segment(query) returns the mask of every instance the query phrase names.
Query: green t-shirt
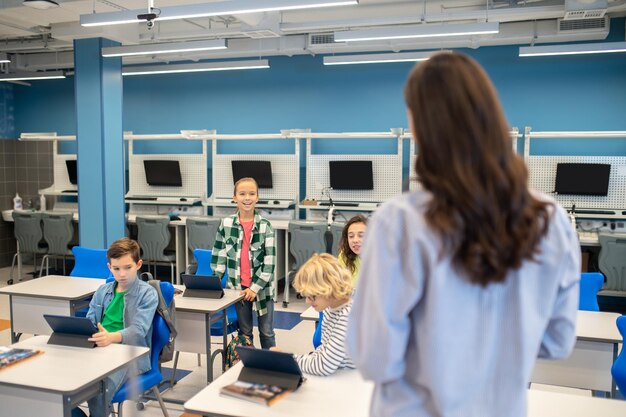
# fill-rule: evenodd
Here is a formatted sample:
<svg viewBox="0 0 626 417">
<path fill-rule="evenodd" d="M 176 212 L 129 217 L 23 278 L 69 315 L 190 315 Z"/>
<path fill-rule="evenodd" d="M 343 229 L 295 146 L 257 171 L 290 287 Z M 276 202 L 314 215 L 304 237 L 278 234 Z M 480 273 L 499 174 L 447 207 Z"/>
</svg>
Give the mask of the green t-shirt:
<svg viewBox="0 0 626 417">
<path fill-rule="evenodd" d="M 116 332 L 120 331 L 124 329 L 123 315 L 124 307 L 124 298 L 125 292 L 115 292 L 114 298 L 108 306 L 104 313 L 104 316 L 102 320 L 102 326 L 109 332 Z"/>
</svg>

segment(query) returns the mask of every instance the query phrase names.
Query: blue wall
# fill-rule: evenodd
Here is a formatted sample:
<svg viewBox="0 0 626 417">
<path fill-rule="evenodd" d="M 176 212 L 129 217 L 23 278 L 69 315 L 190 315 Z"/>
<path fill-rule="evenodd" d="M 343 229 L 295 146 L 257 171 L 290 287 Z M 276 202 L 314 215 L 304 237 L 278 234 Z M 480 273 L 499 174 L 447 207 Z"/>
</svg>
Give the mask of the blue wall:
<svg viewBox="0 0 626 417">
<path fill-rule="evenodd" d="M 124 130 L 139 133 L 176 133 L 182 129 L 216 129 L 221 133 L 275 133 L 284 128 L 310 128 L 314 131 L 383 131 L 393 127 L 407 127 L 402 92 L 406 76 L 413 65 L 404 63 L 323 67 L 321 56 L 270 57 L 271 69 L 265 70 L 201 73 L 124 77 Z M 519 58 L 517 45 L 462 51 L 476 57 L 494 80 L 511 126 L 532 126 L 533 130 L 626 130 L 626 54 L 586 56 Z M 16 132 L 56 131 L 60 134 L 75 134 L 73 79 L 32 82 L 33 87 L 15 86 Z M 626 140 L 586 140 L 570 141 L 565 148 L 547 140 L 538 142 L 532 153 L 626 154 Z M 319 141 L 315 152 L 394 152 L 396 144 L 379 142 L 353 149 L 350 141 Z M 142 152 L 197 152 L 200 143 L 152 143 L 139 144 L 136 150 Z M 623 41 L 624 19 L 613 19 L 611 39 Z M 225 151 L 255 152 L 259 149 L 249 144 L 227 144 Z M 290 145 L 274 145 L 272 151 L 286 151 Z"/>
<path fill-rule="evenodd" d="M 16 137 L 15 128 L 15 110 L 13 85 L 8 83 L 1 83 L 0 88 L 0 139 L 13 139 Z"/>
</svg>

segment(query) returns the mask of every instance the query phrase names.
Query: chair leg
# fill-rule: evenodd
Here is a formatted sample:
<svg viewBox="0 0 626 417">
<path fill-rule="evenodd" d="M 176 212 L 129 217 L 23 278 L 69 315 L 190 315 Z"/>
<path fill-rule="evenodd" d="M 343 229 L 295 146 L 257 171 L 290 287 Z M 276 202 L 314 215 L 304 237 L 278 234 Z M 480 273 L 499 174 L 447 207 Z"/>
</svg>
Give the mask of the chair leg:
<svg viewBox="0 0 626 417">
<path fill-rule="evenodd" d="M 171 263 L 170 261 L 171 269 L 171 282 L 173 286 L 174 284 L 174 277 L 175 279 L 174 274 L 175 276 L 174 269 L 174 263 Z"/>
<path fill-rule="evenodd" d="M 42 258 L 40 266 L 40 271 L 43 271 L 44 265 L 46 261 L 47 260 L 48 260 L 49 255 L 44 255 Z M 46 275 L 48 275 L 48 270 L 46 267 Z M 41 276 L 41 273 L 40 274 Z"/>
<path fill-rule="evenodd" d="M 13 283 L 13 273 L 15 266 L 16 259 L 18 255 L 18 253 L 15 253 L 12 260 L 11 267 L 9 275 L 8 285 L 14 284 Z"/>
<path fill-rule="evenodd" d="M 154 386 L 152 389 L 157 399 L 165 417 L 169 417 L 169 415 L 157 386 Z"/>
<path fill-rule="evenodd" d="M 170 387 L 173 387 L 176 382 L 175 379 L 175 375 L 179 358 L 179 351 L 175 351 L 173 369 L 172 367 L 172 372 L 170 378 Z"/>
<path fill-rule="evenodd" d="M 201 364 L 201 354 L 198 353 L 197 356 L 197 361 L 198 367 L 199 367 L 203 366 Z"/>
</svg>

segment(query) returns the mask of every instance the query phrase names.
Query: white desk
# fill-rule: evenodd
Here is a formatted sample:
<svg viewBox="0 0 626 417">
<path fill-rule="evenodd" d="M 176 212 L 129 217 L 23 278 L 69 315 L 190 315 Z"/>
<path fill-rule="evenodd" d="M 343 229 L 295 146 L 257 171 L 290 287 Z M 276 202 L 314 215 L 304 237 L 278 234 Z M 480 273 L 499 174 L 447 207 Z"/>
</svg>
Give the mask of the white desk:
<svg viewBox="0 0 626 417">
<path fill-rule="evenodd" d="M 364 381 L 356 370 L 340 370 L 330 377 L 306 376 L 307 379 L 297 391 L 290 393 L 270 407 L 260 405 L 234 398 L 224 397 L 219 394 L 220 388 L 236 381 L 242 367 L 241 361 L 185 403 L 184 407 L 186 411 L 209 416 L 266 417 L 309 417 L 332 416 L 369 417 L 370 400 L 373 384 Z"/>
<path fill-rule="evenodd" d="M 538 360 L 530 382 L 609 392 L 615 395 L 615 385 L 610 372 L 611 367 L 618 354 L 618 345 L 623 341 L 616 325 L 616 320 L 620 315 L 616 313 L 578 311 L 576 330 L 577 340 L 573 352 L 567 359 L 554 361 L 550 360 Z"/>
<path fill-rule="evenodd" d="M 51 345 L 47 344 L 48 336 L 37 336 L 13 345 L 13 347 L 42 350 L 44 353 L 18 363 L 0 372 L 0 399 L 1 409 L 0 414 L 15 417 L 31 417 L 35 416 L 58 417 L 69 417 L 72 408 L 102 392 L 105 377 L 149 352 L 149 348 L 117 344 L 92 349 Z"/>
<path fill-rule="evenodd" d="M 622 417 L 626 415 L 626 401 L 614 400 L 544 391 L 529 389 L 527 417 L 589 417 L 593 416 L 604 417 Z"/>
<path fill-rule="evenodd" d="M 51 275 L 0 288 L 0 294 L 9 295 L 11 324 L 11 342 L 16 342 L 20 333 L 50 335 L 51 331 L 42 314 L 74 315 L 75 311 L 88 305 L 87 299 L 92 296 L 99 287 L 105 283 L 105 279 L 85 278 Z"/>
<path fill-rule="evenodd" d="M 309 307 L 308 309 L 303 312 L 300 316 L 301 320 L 308 321 L 315 321 L 315 322 L 319 321 L 319 315 L 320 313 L 316 311 L 313 307 Z"/>
<path fill-rule="evenodd" d="M 224 289 L 225 295 L 220 299 L 209 299 L 177 296 L 175 300 L 176 304 L 176 324 L 178 332 L 175 343 L 175 351 L 198 353 L 207 355 L 207 384 L 213 381 L 213 359 L 218 353 L 222 352 L 222 369 L 224 369 L 225 352 L 227 347 L 227 321 L 224 319 L 223 339 L 222 348 L 212 353 L 211 348 L 211 338 L 210 331 L 211 325 L 223 317 L 219 312 L 225 313 L 226 308 L 243 299 L 238 290 Z"/>
</svg>

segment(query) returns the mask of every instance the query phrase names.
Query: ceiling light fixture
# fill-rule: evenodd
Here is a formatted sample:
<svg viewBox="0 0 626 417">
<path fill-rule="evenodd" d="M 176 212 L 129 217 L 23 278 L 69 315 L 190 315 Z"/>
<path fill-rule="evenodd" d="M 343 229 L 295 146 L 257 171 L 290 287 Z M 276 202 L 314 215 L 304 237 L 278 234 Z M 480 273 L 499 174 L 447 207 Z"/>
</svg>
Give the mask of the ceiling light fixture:
<svg viewBox="0 0 626 417">
<path fill-rule="evenodd" d="M 371 54 L 348 55 L 336 56 L 328 56 L 323 58 L 323 65 L 341 65 L 358 64 L 381 63 L 410 62 L 424 61 L 430 58 L 434 54 L 440 51 L 431 51 L 429 52 L 417 52 L 395 53 Z"/>
<path fill-rule="evenodd" d="M 22 5 L 37 9 L 43 10 L 47 10 L 47 9 L 59 7 L 59 5 L 56 1 L 52 0 L 23 0 Z"/>
<path fill-rule="evenodd" d="M 51 79 L 61 79 L 66 77 L 62 71 L 48 71 L 46 72 L 21 72 L 4 74 L 0 74 L 0 82 L 9 81 L 36 80 Z"/>
<path fill-rule="evenodd" d="M 626 52 L 626 42 L 610 42 L 606 43 L 572 44 L 522 47 L 519 48 L 519 57 L 544 56 L 567 55 L 590 54 L 617 53 Z"/>
<path fill-rule="evenodd" d="M 303 9 L 351 5 L 357 5 L 359 0 L 233 0 L 213 3 L 196 4 L 165 7 L 159 8 L 160 12 L 153 21 L 158 21 L 227 15 Z M 127 10 L 116 12 L 86 14 L 80 16 L 80 25 L 85 26 L 96 26 L 135 23 L 142 21 L 137 15 L 145 14 L 145 9 Z"/>
<path fill-rule="evenodd" d="M 390 28 L 369 29 L 334 32 L 334 42 L 368 41 L 375 40 L 398 39 L 421 38 L 474 35 L 491 34 L 499 33 L 499 22 L 483 22 L 481 23 L 453 24 L 424 24 Z"/>
<path fill-rule="evenodd" d="M 244 61 L 230 61 L 202 63 L 167 65 L 160 65 L 138 66 L 124 67 L 122 70 L 122 76 L 128 76 L 158 74 L 180 73 L 191 72 L 224 71 L 232 70 L 255 69 L 265 69 L 270 67 L 268 60 L 246 60 Z"/>
<path fill-rule="evenodd" d="M 226 49 L 226 40 L 222 39 L 217 40 L 207 40 L 183 42 L 163 43 L 154 44 L 136 45 L 110 47 L 102 48 L 102 57 L 116 57 L 176 53 Z"/>
</svg>

